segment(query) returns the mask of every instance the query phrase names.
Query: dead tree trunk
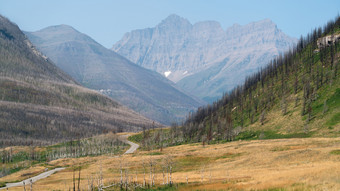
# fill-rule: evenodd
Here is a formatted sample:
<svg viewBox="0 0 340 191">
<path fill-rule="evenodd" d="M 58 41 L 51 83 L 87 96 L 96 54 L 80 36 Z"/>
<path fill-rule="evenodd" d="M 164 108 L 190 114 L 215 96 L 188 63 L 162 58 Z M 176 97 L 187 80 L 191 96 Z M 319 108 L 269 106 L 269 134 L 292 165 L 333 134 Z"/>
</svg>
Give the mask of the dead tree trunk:
<svg viewBox="0 0 340 191">
<path fill-rule="evenodd" d="M 79 170 L 78 179 L 78 191 L 80 191 L 80 179 L 81 171 L 81 167 L 79 166 L 78 172 Z"/>
<path fill-rule="evenodd" d="M 144 160 L 143 161 L 143 166 L 144 174 L 143 187 L 147 186 L 146 185 L 146 168 Z"/>
<path fill-rule="evenodd" d="M 33 182 L 31 178 L 30 181 L 30 191 L 33 191 Z"/>
<path fill-rule="evenodd" d="M 152 175 L 153 163 L 151 156 L 149 161 L 150 169 L 150 186 L 153 186 L 153 179 Z"/>
<path fill-rule="evenodd" d="M 75 191 L 75 169 L 73 167 L 73 191 Z"/>
</svg>

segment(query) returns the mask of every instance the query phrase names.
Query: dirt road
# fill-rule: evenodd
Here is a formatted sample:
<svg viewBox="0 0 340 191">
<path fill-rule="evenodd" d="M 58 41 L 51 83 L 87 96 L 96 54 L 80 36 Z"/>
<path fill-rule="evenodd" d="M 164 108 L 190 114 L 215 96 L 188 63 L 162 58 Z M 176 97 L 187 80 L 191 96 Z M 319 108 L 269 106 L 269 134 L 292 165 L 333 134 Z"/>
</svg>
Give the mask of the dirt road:
<svg viewBox="0 0 340 191">
<path fill-rule="evenodd" d="M 66 168 L 55 168 L 55 169 L 47 171 L 38 175 L 34 177 L 32 177 L 23 181 L 14 183 L 7 183 L 5 187 L 0 188 L 0 190 L 1 190 L 13 187 L 24 186 L 24 183 L 25 181 L 25 185 L 28 186 L 31 184 L 31 180 L 33 183 L 41 179 L 46 178 L 54 173 L 62 170 Z M 127 139 L 129 135 L 121 135 L 120 138 L 120 140 L 130 145 L 131 147 L 123 154 L 130 154 L 135 152 L 139 147 L 139 145 L 130 141 Z"/>
<path fill-rule="evenodd" d="M 33 183 L 41 179 L 46 178 L 54 173 L 62 170 L 66 168 L 55 168 L 55 169 L 47 171 L 38 175 L 25 180 L 20 182 L 12 183 L 8 183 L 7 182 L 6 187 L 4 187 L 0 188 L 0 190 L 5 189 L 12 187 L 24 186 L 24 181 L 26 186 L 27 186 L 31 184 L 31 182 Z"/>
<path fill-rule="evenodd" d="M 130 141 L 127 139 L 129 135 L 121 135 L 120 138 L 120 140 L 130 145 L 131 147 L 123 154 L 130 154 L 135 152 L 139 147 L 139 145 Z"/>
</svg>

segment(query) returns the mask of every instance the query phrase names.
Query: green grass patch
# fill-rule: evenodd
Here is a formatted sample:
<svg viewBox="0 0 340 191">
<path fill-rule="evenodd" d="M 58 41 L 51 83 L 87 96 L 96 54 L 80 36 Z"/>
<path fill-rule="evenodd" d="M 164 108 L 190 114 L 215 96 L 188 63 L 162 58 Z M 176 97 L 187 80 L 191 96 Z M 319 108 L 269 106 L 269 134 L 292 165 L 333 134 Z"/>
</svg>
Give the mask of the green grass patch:
<svg viewBox="0 0 340 191">
<path fill-rule="evenodd" d="M 10 174 L 11 174 L 19 171 L 23 169 L 26 169 L 28 167 L 16 167 L 18 168 L 14 168 L 10 169 L 9 175 Z"/>
<path fill-rule="evenodd" d="M 22 161 L 29 160 L 30 158 L 29 154 L 26 152 L 23 151 L 19 152 L 13 155 L 12 159 L 14 164 L 15 163 Z"/>
<path fill-rule="evenodd" d="M 264 135 L 263 139 L 276 139 L 293 138 L 306 138 L 311 137 L 313 133 L 312 132 L 306 133 L 296 133 L 282 134 L 272 131 L 264 131 Z"/>
<path fill-rule="evenodd" d="M 198 156 L 187 155 L 186 157 L 180 158 L 175 161 L 175 172 L 179 172 L 177 171 L 183 172 L 199 168 L 199 167 L 203 167 L 204 165 L 208 165 L 209 163 L 210 158 L 206 157 L 202 157 Z"/>
<path fill-rule="evenodd" d="M 268 130 L 266 131 L 246 131 L 242 132 L 237 136 L 236 136 L 235 140 L 249 140 L 268 139 L 277 139 L 294 138 L 307 138 L 312 136 L 313 134 L 313 132 L 303 133 L 296 133 L 282 134 L 275 131 Z"/>
<path fill-rule="evenodd" d="M 327 100 L 327 105 L 328 103 L 329 107 L 333 107 L 338 108 L 340 105 L 340 88 L 337 88 L 332 96 Z"/>
<path fill-rule="evenodd" d="M 157 155 L 163 155 L 163 153 L 159 152 L 152 152 L 150 153 L 145 154 L 148 155 L 152 155 L 150 156 Z"/>
<path fill-rule="evenodd" d="M 253 140 L 257 138 L 259 134 L 258 133 L 260 132 L 248 131 L 243 131 L 245 132 L 241 132 L 238 136 L 236 136 L 235 140 Z"/>
<path fill-rule="evenodd" d="M 128 140 L 132 142 L 139 143 L 141 143 L 143 139 L 144 138 L 143 133 L 139 133 L 128 137 Z"/>
<path fill-rule="evenodd" d="M 340 121 L 340 112 L 339 112 L 335 114 L 326 122 L 326 125 L 331 126 L 333 126 L 339 123 Z"/>
<path fill-rule="evenodd" d="M 242 155 L 242 153 L 226 153 L 220 156 L 216 157 L 216 160 L 221 159 L 226 159 L 226 158 L 230 159 L 238 157 Z"/>
<path fill-rule="evenodd" d="M 6 182 L 0 182 L 0 188 L 3 187 L 7 186 L 6 185 Z"/>
<path fill-rule="evenodd" d="M 287 189 L 283 188 L 267 188 L 269 189 L 258 190 L 261 191 L 284 191 Z"/>
<path fill-rule="evenodd" d="M 73 141 L 69 141 L 60 143 L 53 145 L 47 146 L 46 149 L 49 149 L 47 150 L 54 148 L 59 148 L 63 147 L 72 146 L 79 145 L 80 141 L 81 140 L 75 140 Z"/>
<path fill-rule="evenodd" d="M 334 150 L 330 152 L 330 154 L 335 155 L 340 155 L 340 150 Z"/>
<path fill-rule="evenodd" d="M 327 86 L 321 88 L 318 92 L 317 95 L 321 95 L 320 96 L 312 105 L 312 107 L 313 115 L 317 115 L 323 113 L 325 109 L 325 107 L 324 103 L 326 102 L 326 106 L 327 108 L 326 112 L 331 111 L 335 109 L 340 107 L 340 88 L 336 88 L 336 89 L 328 85 L 325 85 Z"/>
<path fill-rule="evenodd" d="M 288 146 L 279 146 L 275 147 L 269 150 L 273 152 L 282 151 L 290 150 L 290 147 Z"/>
<path fill-rule="evenodd" d="M 145 188 L 138 187 L 133 190 L 140 191 L 174 191 L 179 189 L 179 187 L 182 187 L 187 184 L 181 183 L 180 184 L 166 185 L 158 185 L 151 187 L 146 186 Z M 116 189 L 114 190 L 120 190 L 120 188 L 119 187 L 115 187 Z M 123 189 L 124 191 L 124 186 Z"/>
</svg>

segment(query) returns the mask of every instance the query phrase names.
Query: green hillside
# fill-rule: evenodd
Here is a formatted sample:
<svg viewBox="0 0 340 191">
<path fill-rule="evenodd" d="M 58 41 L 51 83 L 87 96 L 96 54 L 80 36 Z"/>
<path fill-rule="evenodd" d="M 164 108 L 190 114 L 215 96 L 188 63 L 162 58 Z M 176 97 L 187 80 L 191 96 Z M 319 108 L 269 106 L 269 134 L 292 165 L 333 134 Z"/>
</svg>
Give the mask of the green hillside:
<svg viewBox="0 0 340 191">
<path fill-rule="evenodd" d="M 70 77 L 59 69 L 36 49 L 17 26 L 4 17 L 0 16 L 0 147 L 11 145 L 32 145 L 49 144 L 77 138 L 86 137 L 109 131 L 135 131 L 140 130 L 144 127 L 149 127 L 153 126 L 153 122 L 126 108 L 111 99 L 96 92 L 80 86 Z"/>
<path fill-rule="evenodd" d="M 339 79 L 340 47 L 340 18 L 336 17 L 335 21 L 331 21 L 323 28 L 316 29 L 306 37 L 300 39 L 298 44 L 294 48 L 270 62 L 267 66 L 256 73 L 247 77 L 243 85 L 235 88 L 229 93 L 225 94 L 222 99 L 210 105 L 200 108 L 195 113 L 190 113 L 186 121 L 178 129 L 175 124 L 171 129 L 162 131 L 153 131 L 131 137 L 131 139 L 152 146 L 154 142 L 160 146 L 172 145 L 195 142 L 212 143 L 229 141 L 241 139 L 255 139 L 321 137 L 336 137 L 340 135 L 340 83 Z M 326 45 L 319 44 L 326 39 Z M 336 39 L 332 42 L 331 38 Z"/>
</svg>

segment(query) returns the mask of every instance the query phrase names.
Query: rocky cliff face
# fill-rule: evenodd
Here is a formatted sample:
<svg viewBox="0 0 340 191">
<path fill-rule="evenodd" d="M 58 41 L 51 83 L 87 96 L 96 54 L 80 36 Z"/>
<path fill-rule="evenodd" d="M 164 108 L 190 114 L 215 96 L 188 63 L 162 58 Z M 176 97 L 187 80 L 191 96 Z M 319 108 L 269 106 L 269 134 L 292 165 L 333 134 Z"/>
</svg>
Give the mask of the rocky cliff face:
<svg viewBox="0 0 340 191">
<path fill-rule="evenodd" d="M 136 30 L 126 34 L 123 38 L 113 46 L 112 50 L 126 57 L 132 61 L 144 67 L 158 72 L 164 75 L 165 72 L 172 72 L 166 77 L 175 82 L 187 75 L 191 74 L 205 66 L 207 63 L 217 59 L 215 53 L 218 48 L 218 44 L 225 40 L 225 33 L 219 24 L 219 23 L 213 21 L 201 22 L 193 25 L 187 20 L 175 15 L 171 15 L 154 28 L 150 28 L 141 30 Z"/>
<path fill-rule="evenodd" d="M 153 28 L 132 31 L 128 33 L 119 41 L 113 46 L 112 50 L 126 57 L 132 61 L 144 67 L 158 72 L 166 76 L 183 88 L 196 94 L 200 97 L 207 100 L 214 99 L 221 96 L 223 92 L 227 91 L 238 83 L 244 80 L 245 75 L 249 74 L 258 68 L 267 64 L 269 60 L 286 50 L 296 42 L 296 39 L 290 37 L 284 34 L 271 20 L 267 19 L 261 21 L 250 23 L 244 26 L 235 24 L 224 31 L 218 22 L 212 21 L 208 21 L 192 24 L 187 20 L 176 15 L 171 15 Z"/>
</svg>

